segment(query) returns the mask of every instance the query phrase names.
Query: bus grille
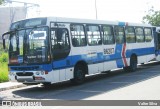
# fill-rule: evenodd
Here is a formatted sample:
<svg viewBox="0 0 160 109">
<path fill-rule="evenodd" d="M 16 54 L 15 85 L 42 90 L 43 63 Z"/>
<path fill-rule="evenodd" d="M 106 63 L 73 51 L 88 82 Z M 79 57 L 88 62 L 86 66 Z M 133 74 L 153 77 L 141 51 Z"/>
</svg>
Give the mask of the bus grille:
<svg viewBox="0 0 160 109">
<path fill-rule="evenodd" d="M 39 66 L 36 66 L 32 67 L 11 67 L 11 69 L 16 70 L 24 70 L 26 71 L 29 70 L 27 71 L 32 70 L 38 70 L 39 68 Z"/>
<path fill-rule="evenodd" d="M 33 74 L 33 72 L 19 72 L 15 74 L 17 74 L 17 76 L 32 76 Z"/>
</svg>

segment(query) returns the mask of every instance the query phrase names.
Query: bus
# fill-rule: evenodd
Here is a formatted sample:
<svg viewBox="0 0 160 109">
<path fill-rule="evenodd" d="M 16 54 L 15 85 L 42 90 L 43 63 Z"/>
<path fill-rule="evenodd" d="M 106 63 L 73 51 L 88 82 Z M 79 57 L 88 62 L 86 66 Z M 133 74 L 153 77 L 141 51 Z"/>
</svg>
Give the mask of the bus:
<svg viewBox="0 0 160 109">
<path fill-rule="evenodd" d="M 154 31 L 155 35 L 154 33 L 155 46 L 156 52 L 155 51 L 156 58 L 155 59 L 156 61 L 160 61 L 160 27 L 157 27 L 154 29 L 155 33 Z"/>
<path fill-rule="evenodd" d="M 155 57 L 155 50 L 154 33 L 155 27 L 147 24 L 140 24 L 124 22 L 83 19 L 66 18 L 56 17 L 42 17 L 36 18 L 27 19 L 15 22 L 11 24 L 9 32 L 7 32 L 2 35 L 4 48 L 8 48 L 9 60 L 8 66 L 9 72 L 9 77 L 10 81 L 16 81 L 21 82 L 25 84 L 37 84 L 41 83 L 45 86 L 55 83 L 69 80 L 75 84 L 80 84 L 84 82 L 86 76 L 106 72 L 118 68 L 122 68 L 126 71 L 135 71 L 137 68 L 137 64 L 146 63 L 154 59 Z M 5 41 L 8 37 L 8 43 Z"/>
</svg>

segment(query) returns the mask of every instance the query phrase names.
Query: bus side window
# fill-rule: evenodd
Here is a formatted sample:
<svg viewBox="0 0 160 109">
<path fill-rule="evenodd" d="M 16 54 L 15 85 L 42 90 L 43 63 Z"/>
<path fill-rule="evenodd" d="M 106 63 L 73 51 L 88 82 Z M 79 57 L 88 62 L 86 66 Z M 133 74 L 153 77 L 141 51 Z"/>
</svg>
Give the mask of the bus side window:
<svg viewBox="0 0 160 109">
<path fill-rule="evenodd" d="M 103 36 L 103 44 L 107 44 L 105 45 L 110 44 L 114 44 L 115 42 L 114 36 L 113 27 L 111 26 L 103 26 L 102 29 L 103 34 L 102 32 Z"/>
<path fill-rule="evenodd" d="M 142 27 L 138 27 L 135 29 L 136 35 L 136 42 L 145 42 L 144 32 Z"/>
<path fill-rule="evenodd" d="M 152 40 L 152 32 L 151 28 L 146 28 L 144 29 L 145 35 L 145 41 L 147 42 L 151 42 Z"/>
<path fill-rule="evenodd" d="M 88 44 L 91 46 L 97 45 L 101 45 L 102 43 L 101 34 L 100 33 L 100 29 L 98 25 L 87 25 L 86 28 L 87 36 L 88 40 Z"/>
<path fill-rule="evenodd" d="M 55 49 L 68 49 L 69 47 L 69 35 L 67 29 L 57 29 L 56 31 L 52 31 L 51 33 L 52 43 L 53 41 L 52 45 L 52 48 Z"/>
<path fill-rule="evenodd" d="M 59 28 L 57 29 L 51 29 L 51 37 L 52 47 L 52 51 L 53 59 L 57 60 L 60 59 L 65 58 L 67 55 L 68 57 L 68 55 L 70 51 L 70 47 L 69 38 L 68 30 L 64 28 Z"/>
<path fill-rule="evenodd" d="M 72 44 L 74 47 L 85 46 L 86 46 L 87 42 L 86 44 L 86 38 L 84 30 L 84 26 L 79 24 L 71 24 L 70 28 L 71 32 L 72 40 Z"/>
<path fill-rule="evenodd" d="M 125 31 L 126 37 L 126 42 L 129 43 L 135 43 L 136 41 L 135 32 L 134 27 L 126 27 Z"/>
<path fill-rule="evenodd" d="M 115 25 L 115 29 L 116 43 L 119 44 L 123 44 L 124 42 L 124 27 L 116 26 Z"/>
</svg>

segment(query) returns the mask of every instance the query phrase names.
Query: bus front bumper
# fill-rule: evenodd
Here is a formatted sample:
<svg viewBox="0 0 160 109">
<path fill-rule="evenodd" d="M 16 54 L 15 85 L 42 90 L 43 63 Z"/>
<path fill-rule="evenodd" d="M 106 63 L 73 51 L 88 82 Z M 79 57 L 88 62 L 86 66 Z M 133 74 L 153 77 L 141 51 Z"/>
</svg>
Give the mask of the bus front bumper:
<svg viewBox="0 0 160 109">
<path fill-rule="evenodd" d="M 15 81 L 25 83 L 41 83 L 46 82 L 46 76 L 43 72 L 42 74 L 42 71 L 29 71 L 23 72 L 25 71 L 21 72 L 23 71 L 18 71 L 14 72 L 10 72 L 9 75 L 9 80 L 11 81 Z"/>
</svg>

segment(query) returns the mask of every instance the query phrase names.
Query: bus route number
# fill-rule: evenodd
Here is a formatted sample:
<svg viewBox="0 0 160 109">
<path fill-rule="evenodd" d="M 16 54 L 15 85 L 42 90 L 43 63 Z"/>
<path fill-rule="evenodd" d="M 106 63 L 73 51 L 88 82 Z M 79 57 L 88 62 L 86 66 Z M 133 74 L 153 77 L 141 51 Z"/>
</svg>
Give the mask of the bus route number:
<svg viewBox="0 0 160 109">
<path fill-rule="evenodd" d="M 114 48 L 106 48 L 108 49 L 104 49 L 104 54 L 114 54 Z"/>
</svg>

